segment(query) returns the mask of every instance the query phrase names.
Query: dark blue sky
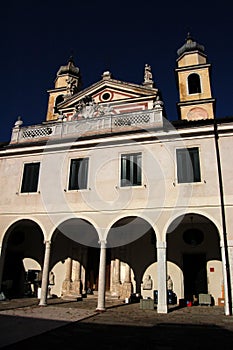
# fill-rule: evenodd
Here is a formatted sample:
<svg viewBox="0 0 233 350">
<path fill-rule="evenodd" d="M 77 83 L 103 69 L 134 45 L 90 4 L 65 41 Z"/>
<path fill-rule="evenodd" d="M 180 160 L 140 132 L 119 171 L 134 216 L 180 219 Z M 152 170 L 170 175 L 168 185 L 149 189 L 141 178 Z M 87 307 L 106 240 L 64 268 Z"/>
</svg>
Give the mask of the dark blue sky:
<svg viewBox="0 0 233 350">
<path fill-rule="evenodd" d="M 208 60 L 212 65 L 212 91 L 217 103 L 216 117 L 233 116 L 233 36 L 232 15 L 233 5 L 228 1 L 215 2 L 211 1 L 201 1 L 198 7 L 192 7 L 191 2 L 181 0 L 177 2 L 163 1 L 144 1 L 137 5 L 135 1 L 126 1 L 110 2 L 105 0 L 84 2 L 80 1 L 23 1 L 10 2 L 1 9 L 0 20 L 0 34 L 1 42 L 0 69 L 1 78 L 0 113 L 1 122 L 0 141 L 10 141 L 11 130 L 20 115 L 25 125 L 40 124 L 46 118 L 48 96 L 47 90 L 54 87 L 54 79 L 60 66 L 66 64 L 72 51 L 76 65 L 80 68 L 85 87 L 98 81 L 105 70 L 109 69 L 115 79 L 141 84 L 143 80 L 144 64 L 151 64 L 155 84 L 162 92 L 168 119 L 172 120 L 177 119 L 176 105 L 178 98 L 175 76 L 177 49 L 183 45 L 188 31 L 190 31 L 195 40 L 204 45 Z"/>
</svg>

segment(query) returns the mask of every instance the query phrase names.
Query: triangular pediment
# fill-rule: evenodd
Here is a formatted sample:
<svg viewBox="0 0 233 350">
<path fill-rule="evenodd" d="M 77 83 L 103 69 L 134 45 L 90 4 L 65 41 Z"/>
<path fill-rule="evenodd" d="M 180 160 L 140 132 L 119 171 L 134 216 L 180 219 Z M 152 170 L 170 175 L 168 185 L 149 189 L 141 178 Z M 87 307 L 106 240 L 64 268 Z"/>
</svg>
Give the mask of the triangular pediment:
<svg viewBox="0 0 233 350">
<path fill-rule="evenodd" d="M 156 98 L 158 93 L 158 89 L 154 88 L 149 88 L 142 85 L 133 84 L 120 81 L 113 79 L 109 79 L 105 80 L 103 79 L 85 89 L 70 97 L 58 105 L 59 109 L 67 112 L 72 109 L 79 104 L 82 100 L 88 101 L 92 101 L 97 104 L 111 105 L 114 110 L 114 114 L 118 114 L 126 111 L 129 107 L 134 110 L 143 110 L 149 108 L 149 103 Z"/>
</svg>

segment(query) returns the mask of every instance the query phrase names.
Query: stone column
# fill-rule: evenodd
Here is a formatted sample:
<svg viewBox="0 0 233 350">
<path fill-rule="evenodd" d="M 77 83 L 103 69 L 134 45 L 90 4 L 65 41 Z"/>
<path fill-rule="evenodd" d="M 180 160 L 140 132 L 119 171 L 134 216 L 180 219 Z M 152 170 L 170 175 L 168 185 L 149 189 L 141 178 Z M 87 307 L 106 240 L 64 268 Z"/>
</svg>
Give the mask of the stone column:
<svg viewBox="0 0 233 350">
<path fill-rule="evenodd" d="M 120 283 L 120 261 L 119 259 L 115 259 L 115 277 L 114 282 L 118 284 Z"/>
<path fill-rule="evenodd" d="M 74 293 L 76 297 L 81 297 L 81 269 L 81 265 L 79 261 L 75 261 L 75 276 L 74 280 L 72 284 L 72 293 Z"/>
<path fill-rule="evenodd" d="M 160 313 L 166 313 L 168 312 L 167 299 L 167 277 L 166 256 L 166 242 L 158 241 L 157 244 L 157 251 L 158 267 L 157 272 L 158 270 L 158 299 L 157 312 Z"/>
<path fill-rule="evenodd" d="M 105 282 L 106 268 L 106 242 L 105 240 L 101 240 L 100 243 L 100 254 L 99 273 L 98 293 L 98 302 L 96 310 L 102 312 L 100 311 L 105 311 L 105 286 L 106 280 Z"/>
<path fill-rule="evenodd" d="M 129 265 L 127 264 L 126 263 L 125 270 L 125 274 L 124 283 L 131 283 L 131 269 Z"/>
<path fill-rule="evenodd" d="M 80 281 L 81 273 L 81 265 L 79 261 L 75 261 L 75 276 L 74 281 Z"/>
<path fill-rule="evenodd" d="M 127 263 L 125 266 L 125 276 L 124 281 L 122 285 L 122 292 L 121 297 L 122 299 L 129 298 L 131 296 L 132 292 L 131 272 L 131 269 L 129 265 Z"/>
<path fill-rule="evenodd" d="M 111 293 L 113 291 L 114 281 L 115 262 L 113 258 L 111 258 L 110 269 L 110 289 Z"/>
<path fill-rule="evenodd" d="M 51 245 L 51 241 L 45 241 L 45 252 L 43 268 L 42 277 L 41 292 L 41 296 L 39 304 L 41 306 L 46 306 L 47 304 L 48 285 L 49 273 L 49 265 L 50 257 Z"/>
<path fill-rule="evenodd" d="M 66 266 L 66 270 L 65 281 L 67 281 L 71 282 L 72 280 L 72 264 L 73 262 L 71 258 L 69 257 L 67 260 Z"/>
<path fill-rule="evenodd" d="M 116 258 L 114 261 L 114 268 L 112 269 L 113 271 L 112 291 L 112 296 L 119 298 L 121 295 L 121 287 L 122 287 L 120 279 L 120 272 L 121 264 L 120 260 Z"/>
<path fill-rule="evenodd" d="M 82 295 L 85 295 L 86 293 L 86 276 L 87 260 L 87 246 L 84 250 L 82 247 L 82 256 L 83 266 L 81 268 L 81 272 L 82 288 Z"/>
<path fill-rule="evenodd" d="M 72 279 L 72 260 L 69 256 L 66 261 L 66 270 L 65 279 L 62 284 L 62 297 L 65 297 L 70 294 Z"/>
</svg>

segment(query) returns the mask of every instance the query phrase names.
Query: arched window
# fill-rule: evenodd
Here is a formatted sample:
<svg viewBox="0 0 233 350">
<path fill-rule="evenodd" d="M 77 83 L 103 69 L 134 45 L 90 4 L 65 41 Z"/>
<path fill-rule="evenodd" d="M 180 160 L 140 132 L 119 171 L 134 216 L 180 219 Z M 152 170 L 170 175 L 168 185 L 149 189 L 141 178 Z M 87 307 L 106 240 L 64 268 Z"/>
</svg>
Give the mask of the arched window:
<svg viewBox="0 0 233 350">
<path fill-rule="evenodd" d="M 188 76 L 188 90 L 189 94 L 200 93 L 201 93 L 201 89 L 200 78 L 198 74 L 194 73 L 193 73 Z"/>
<path fill-rule="evenodd" d="M 64 101 L 64 99 L 63 95 L 58 95 L 55 101 L 54 109 L 54 113 L 57 113 L 58 112 L 57 105 L 63 101 Z"/>
</svg>

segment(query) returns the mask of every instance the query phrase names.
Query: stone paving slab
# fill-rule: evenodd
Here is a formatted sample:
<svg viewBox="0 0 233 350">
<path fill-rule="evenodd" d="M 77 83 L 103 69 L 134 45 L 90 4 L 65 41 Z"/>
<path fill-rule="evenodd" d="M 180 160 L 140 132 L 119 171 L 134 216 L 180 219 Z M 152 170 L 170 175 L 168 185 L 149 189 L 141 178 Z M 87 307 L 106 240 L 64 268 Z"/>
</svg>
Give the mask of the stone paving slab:
<svg viewBox="0 0 233 350">
<path fill-rule="evenodd" d="M 118 300 L 106 300 L 107 311 L 100 313 L 96 312 L 97 301 L 96 297 L 89 297 L 80 301 L 65 301 L 59 299 L 48 300 L 48 306 L 38 306 L 38 300 L 31 299 L 6 301 L 0 303 L 0 348 L 11 350 L 25 348 L 40 349 L 46 346 L 51 349 L 62 348 L 66 350 L 83 347 L 88 350 L 98 346 L 103 349 L 146 349 L 160 350 L 185 349 L 192 350 L 203 349 L 207 350 L 216 347 L 226 350 L 233 348 L 233 316 L 225 316 L 223 307 L 198 306 L 181 308 L 171 307 L 168 314 L 158 314 L 156 310 L 148 310 L 140 309 L 139 303 L 131 304 L 126 304 Z"/>
<path fill-rule="evenodd" d="M 17 303 L 12 302 L 13 308 L 6 304 L 8 308 L 0 311 L 0 347 L 15 343 L 28 338 L 68 324 L 74 322 L 85 319 L 96 314 L 95 310 L 81 309 L 71 307 L 67 303 L 67 307 L 59 307 L 55 305 L 42 306 L 34 305 L 22 307 L 16 307 Z"/>
<path fill-rule="evenodd" d="M 0 316 L 6 315 L 8 316 L 29 317 L 35 319 L 45 319 L 50 320 L 61 321 L 74 322 L 84 318 L 92 316 L 97 313 L 91 310 L 86 310 L 69 307 L 63 308 L 55 306 L 50 306 L 48 307 L 38 306 L 30 307 L 30 306 L 17 309 L 8 310 L 0 311 Z"/>
<path fill-rule="evenodd" d="M 97 301 L 96 297 L 91 297 L 88 300 L 83 298 L 83 301 L 77 301 L 63 300 L 59 298 L 49 299 L 47 306 L 39 306 L 39 300 L 36 298 L 25 298 L 2 301 L 0 303 L 0 347 L 2 347 L 45 332 L 68 324 L 72 322 L 83 320 L 96 314 Z M 105 303 L 110 306 L 122 304 L 122 302 L 111 300 Z"/>
</svg>

